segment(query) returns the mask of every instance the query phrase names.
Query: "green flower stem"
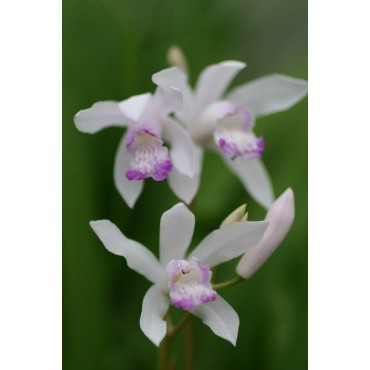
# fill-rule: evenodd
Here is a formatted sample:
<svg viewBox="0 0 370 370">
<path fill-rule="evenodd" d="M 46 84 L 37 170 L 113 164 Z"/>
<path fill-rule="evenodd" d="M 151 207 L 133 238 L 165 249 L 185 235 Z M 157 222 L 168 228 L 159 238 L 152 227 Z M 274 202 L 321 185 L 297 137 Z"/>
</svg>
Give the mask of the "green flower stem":
<svg viewBox="0 0 370 370">
<path fill-rule="evenodd" d="M 172 338 L 176 336 L 178 332 L 182 330 L 183 328 L 192 317 L 192 316 L 188 311 L 184 311 L 183 317 L 182 318 L 178 324 L 170 330 L 169 330 L 167 335 Z"/>
<path fill-rule="evenodd" d="M 215 280 L 216 275 L 217 271 L 217 266 L 214 266 L 212 269 L 211 284 L 212 282 L 212 285 Z"/>
<path fill-rule="evenodd" d="M 168 362 L 169 362 L 170 353 L 172 342 L 173 337 L 168 334 L 174 329 L 170 315 L 170 310 L 169 308 L 165 316 L 166 317 L 164 317 L 167 323 L 167 332 L 159 347 L 158 358 L 157 369 L 160 370 L 168 370 L 169 366 Z"/>
<path fill-rule="evenodd" d="M 169 363 L 168 365 L 169 359 L 171 346 L 172 342 L 172 338 L 166 335 L 164 339 L 162 341 L 159 348 L 158 362 L 157 369 L 160 370 L 168 370 L 169 368 Z"/>
<path fill-rule="evenodd" d="M 212 287 L 214 290 L 218 290 L 235 285 L 245 280 L 238 276 L 235 276 L 237 277 L 231 279 L 217 284 L 213 284 Z"/>
<path fill-rule="evenodd" d="M 192 323 L 193 322 L 189 321 L 185 324 L 184 331 L 184 370 L 192 370 L 193 368 L 193 354 L 192 333 Z"/>
<path fill-rule="evenodd" d="M 162 341 L 159 348 L 157 370 L 169 370 L 169 360 L 171 348 L 173 342 L 176 336 L 189 322 L 192 316 L 188 311 L 184 312 L 183 316 L 177 325 L 173 325 L 170 318 L 170 312 L 168 311 L 165 317 L 167 322 L 168 329 L 165 337 Z M 190 367 L 185 369 L 187 370 L 192 368 Z M 191 341 L 191 336 L 189 340 Z M 190 346 L 191 349 L 191 342 Z M 192 359 L 189 360 L 192 361 Z"/>
</svg>

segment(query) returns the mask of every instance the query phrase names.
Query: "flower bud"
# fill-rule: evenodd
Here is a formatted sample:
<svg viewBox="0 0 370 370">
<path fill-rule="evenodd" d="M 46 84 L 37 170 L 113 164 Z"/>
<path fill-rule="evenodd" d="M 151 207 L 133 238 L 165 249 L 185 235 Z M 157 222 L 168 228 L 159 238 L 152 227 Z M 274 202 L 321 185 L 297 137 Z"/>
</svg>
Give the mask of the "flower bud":
<svg viewBox="0 0 370 370">
<path fill-rule="evenodd" d="M 243 204 L 232 212 L 232 213 L 227 216 L 221 224 L 220 227 L 221 228 L 232 223 L 237 222 L 246 221 L 247 213 L 245 213 L 247 204 Z"/>
<path fill-rule="evenodd" d="M 189 71 L 187 61 L 185 56 L 182 50 L 179 46 L 175 45 L 174 45 L 169 48 L 169 49 L 167 53 L 167 61 L 170 66 L 174 66 L 179 68 L 181 69 L 188 74 Z"/>
<path fill-rule="evenodd" d="M 264 220 L 269 221 L 269 225 L 264 234 L 259 244 L 245 253 L 237 265 L 236 271 L 239 276 L 246 279 L 253 275 L 271 255 L 284 239 L 291 227 L 295 216 L 294 199 L 294 195 L 292 189 L 288 188 L 271 206 Z"/>
<path fill-rule="evenodd" d="M 248 219 L 248 213 L 247 211 L 241 220 L 241 222 L 246 222 Z"/>
</svg>

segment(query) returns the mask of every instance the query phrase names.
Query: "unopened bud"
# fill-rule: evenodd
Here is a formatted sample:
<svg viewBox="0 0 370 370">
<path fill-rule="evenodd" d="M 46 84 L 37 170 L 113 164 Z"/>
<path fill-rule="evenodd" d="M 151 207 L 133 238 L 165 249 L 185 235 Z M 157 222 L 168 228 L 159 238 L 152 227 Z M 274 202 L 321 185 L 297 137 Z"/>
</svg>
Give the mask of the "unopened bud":
<svg viewBox="0 0 370 370">
<path fill-rule="evenodd" d="M 169 49 L 167 53 L 167 61 L 170 66 L 173 66 L 178 67 L 188 74 L 189 70 L 187 61 L 185 56 L 182 50 L 179 46 L 175 45 L 174 45 L 169 48 Z"/>
<path fill-rule="evenodd" d="M 227 216 L 221 224 L 220 227 L 221 228 L 232 223 L 237 222 L 246 221 L 246 219 L 247 213 L 245 213 L 247 204 L 243 204 L 232 212 L 232 213 Z"/>
<path fill-rule="evenodd" d="M 248 213 L 247 211 L 241 220 L 241 222 L 246 222 L 248 219 Z"/>
<path fill-rule="evenodd" d="M 255 247 L 247 251 L 243 256 L 237 266 L 236 271 L 239 276 L 246 279 L 253 275 L 257 271 L 276 249 L 284 239 L 291 227 L 295 217 L 294 196 L 293 191 L 289 188 L 274 202 L 268 211 L 265 220 L 269 222 L 269 225 L 264 234 L 259 244 Z"/>
</svg>

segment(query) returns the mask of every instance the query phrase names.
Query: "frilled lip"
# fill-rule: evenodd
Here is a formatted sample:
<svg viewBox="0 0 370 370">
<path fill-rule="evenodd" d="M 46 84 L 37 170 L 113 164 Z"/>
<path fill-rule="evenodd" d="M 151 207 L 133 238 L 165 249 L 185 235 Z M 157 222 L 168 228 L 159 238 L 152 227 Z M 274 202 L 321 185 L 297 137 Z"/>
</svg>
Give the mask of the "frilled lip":
<svg viewBox="0 0 370 370">
<path fill-rule="evenodd" d="M 232 135 L 228 135 L 227 130 L 224 130 L 224 132 L 215 132 L 214 137 L 216 143 L 220 149 L 222 153 L 228 156 L 233 160 L 239 157 L 249 160 L 261 157 L 263 152 L 265 148 L 265 142 L 263 137 L 256 138 L 253 133 L 248 133 L 242 132 Z"/>
<path fill-rule="evenodd" d="M 252 112 L 242 108 L 232 102 L 225 100 L 214 102 L 205 107 L 195 120 L 189 125 L 189 131 L 194 141 L 204 146 L 209 146 L 212 141 L 215 130 L 220 126 L 231 127 L 238 126 L 242 131 L 249 132 L 251 131 L 254 125 L 254 116 Z"/>
<path fill-rule="evenodd" d="M 194 257 L 189 260 L 171 260 L 166 268 L 170 298 L 173 305 L 179 308 L 190 311 L 199 305 L 216 300 L 218 294 L 212 289 L 211 282 L 212 273 L 209 267 L 200 262 L 197 258 Z"/>
<path fill-rule="evenodd" d="M 156 121 L 146 121 L 129 126 L 128 131 L 127 130 L 126 141 L 127 154 L 130 158 L 130 165 L 124 174 L 129 181 L 140 181 L 151 177 L 156 181 L 160 181 L 164 180 L 172 169 L 172 164 L 169 159 L 168 150 L 164 145 L 163 141 L 160 135 L 160 123 Z"/>
<path fill-rule="evenodd" d="M 154 138 L 160 138 L 160 137 L 159 133 L 154 130 L 147 127 L 149 125 L 137 125 L 139 124 L 135 125 L 140 127 L 138 127 L 132 126 L 128 129 L 126 137 L 126 146 L 128 150 L 129 151 L 130 151 L 138 135 L 147 135 Z"/>
</svg>

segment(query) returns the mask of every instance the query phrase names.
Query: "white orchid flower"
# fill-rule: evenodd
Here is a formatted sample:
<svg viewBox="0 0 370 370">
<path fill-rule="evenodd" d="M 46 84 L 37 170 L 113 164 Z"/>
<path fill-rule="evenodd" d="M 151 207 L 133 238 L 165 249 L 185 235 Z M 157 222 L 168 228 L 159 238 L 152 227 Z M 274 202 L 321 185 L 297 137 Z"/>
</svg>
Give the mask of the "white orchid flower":
<svg viewBox="0 0 370 370">
<path fill-rule="evenodd" d="M 241 255 L 247 250 L 259 243 L 268 225 L 267 221 L 257 222 L 239 222 L 233 223 L 212 232 L 186 257 L 186 252 L 192 238 L 195 222 L 195 218 L 192 212 L 183 204 L 179 203 L 162 215 L 160 223 L 160 257 L 158 261 L 154 254 L 138 242 L 129 239 L 111 222 L 107 220 L 89 222 L 92 228 L 107 249 L 114 254 L 125 257 L 128 266 L 148 279 L 153 284 L 144 296 L 140 324 L 142 331 L 157 347 L 166 335 L 167 327 L 164 317 L 170 304 L 190 312 L 201 319 L 215 334 L 229 341 L 235 346 L 239 324 L 238 315 L 230 305 L 212 289 L 211 280 L 211 268 Z"/>
<path fill-rule="evenodd" d="M 78 112 L 74 119 L 77 128 L 81 131 L 87 133 L 95 133 L 109 126 L 116 126 L 127 127 L 127 131 L 121 141 L 115 158 L 114 171 L 114 182 L 119 192 L 129 207 L 133 207 L 143 188 L 143 179 L 152 178 L 156 181 L 160 181 L 166 178 L 173 168 L 185 176 L 193 177 L 194 147 L 188 133 L 176 122 L 167 115 L 181 108 L 182 100 L 181 94 L 176 89 L 164 88 L 157 88 L 154 95 L 148 93 L 135 96 L 121 102 L 107 101 L 95 103 L 91 108 Z M 164 144 L 164 140 L 171 145 L 169 151 Z"/>
<path fill-rule="evenodd" d="M 247 279 L 253 275 L 265 262 L 282 242 L 289 231 L 293 223 L 295 215 L 294 196 L 292 189 L 288 188 L 273 204 L 266 215 L 265 220 L 269 222 L 269 225 L 261 240 L 258 245 L 248 250 L 241 259 L 237 266 L 236 271 L 239 276 L 245 279 Z"/>
<path fill-rule="evenodd" d="M 302 80 L 276 74 L 266 76 L 236 88 L 229 93 L 224 95 L 226 89 L 236 73 L 245 67 L 245 63 L 234 61 L 226 61 L 221 63 L 209 66 L 201 73 L 194 90 L 190 87 L 186 73 L 182 70 L 176 67 L 169 68 L 153 75 L 153 82 L 160 86 L 167 88 L 171 87 L 180 90 L 183 96 L 183 110 L 178 116 L 186 127 L 196 145 L 195 168 L 195 177 L 190 177 L 175 170 L 169 175 L 169 183 L 175 193 L 189 204 L 199 188 L 199 177 L 201 170 L 203 148 L 217 148 L 229 168 L 241 181 L 246 189 L 258 203 L 268 209 L 274 199 L 274 195 L 268 174 L 263 164 L 259 158 L 264 150 L 265 143 L 263 137 L 256 137 L 253 132 L 254 122 L 256 118 L 288 109 L 305 97 L 307 93 L 307 82 Z"/>
</svg>

